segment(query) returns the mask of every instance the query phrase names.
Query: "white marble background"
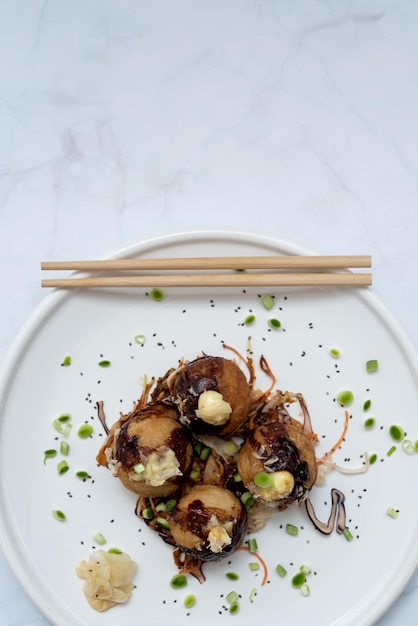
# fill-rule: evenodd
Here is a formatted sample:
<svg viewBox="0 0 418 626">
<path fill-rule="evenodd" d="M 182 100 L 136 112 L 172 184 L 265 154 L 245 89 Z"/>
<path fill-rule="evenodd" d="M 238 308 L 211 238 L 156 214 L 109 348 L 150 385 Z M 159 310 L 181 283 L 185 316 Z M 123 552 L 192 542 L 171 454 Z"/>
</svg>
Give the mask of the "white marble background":
<svg viewBox="0 0 418 626">
<path fill-rule="evenodd" d="M 21 325 L 45 295 L 40 286 L 40 260 L 102 257 L 127 244 L 169 232 L 209 228 L 236 228 L 270 234 L 325 254 L 371 253 L 374 261 L 374 291 L 400 321 L 417 347 L 418 343 L 417 290 L 418 248 L 418 2 L 397 0 L 152 0 L 0 0 L 0 273 L 2 292 L 0 311 L 0 360 L 4 357 Z M 0 624 L 7 626 L 44 626 L 48 623 L 21 588 L 5 559 L 0 557 Z M 398 601 L 379 622 L 379 626 L 414 623 L 418 608 L 418 577 L 414 576 Z"/>
</svg>

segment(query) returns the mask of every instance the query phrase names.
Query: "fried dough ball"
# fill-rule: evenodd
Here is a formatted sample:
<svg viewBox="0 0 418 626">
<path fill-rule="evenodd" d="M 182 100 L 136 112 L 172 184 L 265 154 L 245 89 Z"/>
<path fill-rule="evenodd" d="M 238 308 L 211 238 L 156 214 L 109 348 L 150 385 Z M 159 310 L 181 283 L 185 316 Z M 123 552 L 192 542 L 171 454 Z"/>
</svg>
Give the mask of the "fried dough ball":
<svg viewBox="0 0 418 626">
<path fill-rule="evenodd" d="M 238 455 L 237 468 L 245 486 L 260 503 L 283 510 L 292 503 L 301 503 L 307 496 L 316 479 L 317 473 L 317 466 L 314 446 L 311 439 L 303 432 L 300 424 L 293 419 L 283 423 L 279 421 L 260 425 L 249 434 Z"/>
<path fill-rule="evenodd" d="M 222 487 L 208 484 L 195 486 L 181 499 L 173 510 L 169 519 L 170 531 L 177 546 L 184 552 L 204 561 L 220 560 L 233 553 L 243 540 L 247 525 L 247 516 L 243 505 L 233 493 Z"/>
<path fill-rule="evenodd" d="M 122 424 L 120 428 L 115 430 L 112 445 L 105 452 L 110 469 L 121 481 L 125 487 L 136 494 L 148 497 L 156 497 L 169 495 L 179 488 L 191 466 L 193 452 L 190 433 L 187 429 L 171 416 L 170 409 L 166 415 L 160 407 L 147 407 L 139 415 L 128 420 Z"/>
<path fill-rule="evenodd" d="M 243 372 L 235 362 L 221 357 L 204 356 L 188 363 L 180 369 L 173 382 L 171 392 L 171 399 L 177 407 L 180 413 L 180 421 L 185 424 L 195 433 L 199 435 L 215 434 L 221 436 L 230 436 L 246 421 L 250 405 L 250 387 Z"/>
</svg>

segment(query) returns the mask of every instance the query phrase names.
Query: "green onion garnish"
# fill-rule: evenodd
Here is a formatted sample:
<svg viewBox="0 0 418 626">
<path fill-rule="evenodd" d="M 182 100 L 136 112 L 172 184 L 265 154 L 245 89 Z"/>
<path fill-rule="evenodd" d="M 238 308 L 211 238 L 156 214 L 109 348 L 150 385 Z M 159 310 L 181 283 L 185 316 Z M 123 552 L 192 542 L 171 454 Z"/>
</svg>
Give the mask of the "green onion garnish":
<svg viewBox="0 0 418 626">
<path fill-rule="evenodd" d="M 191 479 L 193 479 L 195 480 L 199 478 L 200 474 L 200 470 L 195 468 L 191 470 L 189 475 Z"/>
<path fill-rule="evenodd" d="M 349 541 L 349 542 L 353 540 L 353 536 L 349 529 L 347 527 L 343 529 L 343 534 L 347 541 Z"/>
<path fill-rule="evenodd" d="M 249 492 L 247 491 L 242 494 L 240 498 L 245 507 L 247 512 L 251 509 L 255 502 L 253 495 Z"/>
<path fill-rule="evenodd" d="M 368 399 L 364 402 L 363 406 L 363 410 L 366 411 L 368 411 L 370 408 L 371 404 L 371 400 L 369 399 Z"/>
<path fill-rule="evenodd" d="M 370 429 L 371 428 L 375 425 L 376 421 L 377 420 L 373 417 L 369 417 L 371 418 L 367 418 L 364 422 L 364 426 L 366 429 Z"/>
<path fill-rule="evenodd" d="M 418 441 L 417 439 L 413 445 L 413 449 L 414 447 L 415 452 L 418 452 Z"/>
<path fill-rule="evenodd" d="M 55 457 L 57 453 L 57 450 L 53 449 L 49 449 L 44 451 L 44 464 L 45 464 L 47 459 Z"/>
<path fill-rule="evenodd" d="M 165 294 L 164 294 L 163 290 L 162 290 L 158 288 L 152 288 L 149 295 L 150 295 L 151 298 L 156 301 L 160 301 L 164 299 Z"/>
<path fill-rule="evenodd" d="M 298 527 L 292 524 L 288 523 L 287 523 L 285 528 L 287 533 L 294 536 L 297 536 L 299 531 Z"/>
<path fill-rule="evenodd" d="M 192 594 L 188 594 L 184 599 L 183 603 L 186 608 L 192 608 L 196 603 L 196 597 Z"/>
<path fill-rule="evenodd" d="M 303 572 L 299 571 L 292 577 L 291 582 L 291 583 L 294 588 L 301 588 L 304 583 L 305 585 L 306 580 L 306 576 Z"/>
<path fill-rule="evenodd" d="M 183 587 L 187 586 L 187 579 L 185 575 L 183 574 L 176 574 L 171 578 L 170 582 L 170 586 L 175 589 L 185 588 Z"/>
<path fill-rule="evenodd" d="M 206 461 L 209 457 L 211 454 L 211 448 L 209 447 L 204 447 L 199 456 L 200 459 Z"/>
<path fill-rule="evenodd" d="M 75 475 L 76 475 L 77 478 L 84 479 L 89 478 L 90 476 L 87 471 L 83 470 L 78 470 L 80 471 L 77 471 Z"/>
<path fill-rule="evenodd" d="M 161 528 L 168 530 L 169 528 L 169 523 L 166 519 L 161 517 L 157 517 L 156 520 L 155 519 L 157 525 Z"/>
<path fill-rule="evenodd" d="M 165 503 L 165 511 L 168 512 L 172 511 L 175 507 L 177 503 L 175 499 L 171 499 Z"/>
<path fill-rule="evenodd" d="M 398 517 L 399 511 L 393 507 L 388 507 L 386 514 L 390 517 L 394 518 L 395 519 Z"/>
<path fill-rule="evenodd" d="M 374 464 L 377 460 L 377 454 L 373 453 L 374 454 L 370 455 L 369 459 L 369 463 L 370 465 Z"/>
<path fill-rule="evenodd" d="M 311 571 L 311 567 L 307 565 L 304 564 L 300 566 L 300 571 L 304 573 L 305 574 L 309 574 Z"/>
<path fill-rule="evenodd" d="M 335 348 L 330 348 L 329 352 L 332 357 L 334 358 L 338 358 L 340 357 L 340 353 L 339 349 Z"/>
<path fill-rule="evenodd" d="M 69 445 L 67 441 L 61 441 L 60 446 L 60 451 L 64 456 L 68 455 L 69 451 Z"/>
<path fill-rule="evenodd" d="M 70 469 L 66 460 L 61 460 L 57 465 L 57 470 L 60 475 L 62 475 L 68 471 Z"/>
<path fill-rule="evenodd" d="M 257 562 L 250 562 L 249 565 L 249 569 L 252 571 L 256 571 L 260 569 L 260 564 Z"/>
<path fill-rule="evenodd" d="M 239 599 L 239 595 L 236 591 L 232 591 L 227 594 L 226 599 L 229 604 L 231 604 L 235 602 Z"/>
<path fill-rule="evenodd" d="M 100 545 L 104 545 L 106 542 L 106 540 L 102 534 L 103 533 L 98 532 L 93 535 L 93 539 Z"/>
<path fill-rule="evenodd" d="M 252 538 L 247 541 L 249 551 L 252 553 L 256 552 L 258 548 L 257 542 L 255 538 Z"/>
<path fill-rule="evenodd" d="M 281 322 L 277 319 L 273 318 L 270 318 L 268 321 L 268 325 L 273 329 L 279 329 L 281 326 Z"/>
<path fill-rule="evenodd" d="M 198 441 L 193 446 L 194 453 L 198 456 L 199 456 L 203 448 L 203 444 L 202 443 Z"/>
<path fill-rule="evenodd" d="M 227 571 L 226 576 L 229 580 L 231 580 L 235 581 L 239 579 L 239 577 L 238 573 L 234 572 L 228 572 Z"/>
<path fill-rule="evenodd" d="M 275 569 L 276 569 L 277 574 L 281 577 L 285 577 L 287 574 L 287 570 L 280 564 L 278 564 Z"/>
<path fill-rule="evenodd" d="M 378 370 L 378 362 L 375 358 L 374 360 L 368 360 L 366 363 L 366 370 L 369 374 Z"/>
<path fill-rule="evenodd" d="M 401 426 L 393 424 L 394 425 L 391 425 L 389 429 L 389 433 L 393 440 L 399 442 L 403 440 L 405 436 L 405 432 L 403 428 Z"/>
<path fill-rule="evenodd" d="M 64 513 L 60 510 L 53 510 L 52 513 L 55 519 L 59 521 L 65 521 L 66 519 L 66 517 Z"/>
<path fill-rule="evenodd" d="M 274 483 L 272 477 L 268 473 L 264 472 L 260 472 L 256 473 L 253 479 L 254 483 L 257 487 L 263 488 L 263 489 L 272 487 Z"/>
<path fill-rule="evenodd" d="M 65 423 L 63 422 L 67 422 L 71 419 L 71 415 L 67 413 L 63 413 L 65 414 L 62 414 L 56 419 L 60 422 Z"/>
<path fill-rule="evenodd" d="M 223 452 L 229 456 L 233 456 L 237 453 L 239 449 L 237 444 L 233 441 L 227 441 L 223 446 Z"/>
<path fill-rule="evenodd" d="M 93 432 L 93 426 L 90 424 L 85 423 L 80 426 L 77 433 L 80 438 L 84 439 L 89 437 Z"/>
<path fill-rule="evenodd" d="M 56 431 L 65 436 L 67 436 L 70 432 L 72 427 L 70 421 L 71 417 L 70 414 L 63 414 L 57 418 L 53 422 L 53 426 Z"/>
<path fill-rule="evenodd" d="M 249 325 L 253 324 L 255 320 L 255 317 L 252 313 L 245 318 L 244 323 L 245 325 Z"/>
<path fill-rule="evenodd" d="M 274 307 L 275 301 L 273 297 L 270 294 L 266 294 L 262 296 L 261 301 L 264 307 L 268 310 L 272 310 Z"/>
<path fill-rule="evenodd" d="M 135 463 L 133 470 L 134 468 L 135 473 L 138 474 L 138 475 L 143 473 L 145 469 L 145 465 L 142 463 L 137 463 L 136 465 Z"/>
<path fill-rule="evenodd" d="M 414 445 L 411 440 L 407 439 L 404 439 L 402 442 L 402 448 L 405 453 L 410 454 L 415 454 L 416 452 Z"/>
<path fill-rule="evenodd" d="M 236 601 L 231 604 L 229 608 L 229 613 L 234 614 L 238 612 L 239 610 L 239 605 L 238 601 Z"/>
<path fill-rule="evenodd" d="M 242 482 L 242 478 L 240 474 L 237 472 L 235 472 L 233 476 L 234 482 Z"/>
<path fill-rule="evenodd" d="M 257 594 L 257 589 L 255 588 L 253 588 L 250 593 L 249 596 L 250 603 L 251 602 L 253 602 Z"/>
<path fill-rule="evenodd" d="M 304 597 L 309 597 L 310 595 L 310 589 L 309 585 L 305 583 L 301 587 L 301 592 Z"/>
<path fill-rule="evenodd" d="M 387 452 L 387 456 L 390 457 L 396 450 L 396 446 L 392 446 Z"/>
<path fill-rule="evenodd" d="M 134 339 L 137 344 L 142 345 L 145 343 L 145 335 L 141 334 L 136 334 L 138 335 L 135 335 Z"/>
<path fill-rule="evenodd" d="M 102 360 L 97 364 L 101 367 L 109 367 L 111 364 L 112 363 L 108 360 Z"/>
<path fill-rule="evenodd" d="M 108 553 L 113 554 L 122 554 L 122 552 L 119 548 L 115 547 L 112 547 L 107 550 Z"/>
<path fill-rule="evenodd" d="M 350 404 L 353 400 L 354 397 L 352 391 L 348 390 L 342 390 L 337 394 L 336 398 L 338 402 L 341 406 L 346 406 Z"/>
<path fill-rule="evenodd" d="M 62 362 L 62 366 L 69 366 L 71 363 L 71 356 L 67 355 L 68 356 L 65 356 Z"/>
<path fill-rule="evenodd" d="M 151 508 L 146 508 L 142 510 L 141 515 L 145 520 L 151 520 L 154 518 L 154 514 Z"/>
</svg>

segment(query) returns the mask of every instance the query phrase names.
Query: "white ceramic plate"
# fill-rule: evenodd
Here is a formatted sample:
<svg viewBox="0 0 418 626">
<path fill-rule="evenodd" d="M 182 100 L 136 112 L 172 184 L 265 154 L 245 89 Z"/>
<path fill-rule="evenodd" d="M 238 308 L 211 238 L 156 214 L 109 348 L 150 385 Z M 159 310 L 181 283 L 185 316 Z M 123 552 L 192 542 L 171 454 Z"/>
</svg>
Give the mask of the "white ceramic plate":
<svg viewBox="0 0 418 626">
<path fill-rule="evenodd" d="M 0 419 L 1 533 L 3 548 L 22 585 L 54 625 L 133 625 L 137 623 L 183 625 L 190 619 L 203 626 L 238 619 L 241 625 L 280 619 L 295 626 L 354 625 L 373 624 L 400 593 L 418 561 L 417 455 L 405 454 L 400 445 L 390 458 L 386 454 L 392 443 L 387 429 L 391 423 L 400 423 L 414 442 L 418 437 L 415 409 L 418 404 L 417 357 L 402 329 L 368 290 L 341 288 L 277 288 L 271 291 L 277 304 L 271 313 L 262 306 L 259 289 L 167 290 L 165 300 L 156 303 L 141 290 L 86 290 L 48 294 L 18 337 L 4 365 L 0 381 Z M 349 388 L 354 392 L 349 429 L 344 443 L 333 459 L 343 465 L 361 466 L 363 452 L 376 453 L 379 459 L 366 474 L 346 476 L 332 471 L 323 487 L 315 487 L 311 495 L 319 516 L 326 520 L 330 510 L 330 489 L 336 486 L 346 494 L 347 523 L 355 539 L 350 542 L 336 532 L 327 538 L 314 529 L 303 509 L 294 509 L 273 516 L 257 536 L 258 549 L 269 568 L 268 583 L 261 587 L 262 573 L 249 570 L 249 554 L 241 551 L 228 561 L 205 566 L 206 584 L 202 585 L 191 577 L 187 589 L 174 591 L 168 583 L 175 570 L 171 550 L 134 515 L 135 497 L 94 460 L 104 436 L 96 416 L 95 402 L 103 399 L 108 420 L 112 423 L 121 411 L 128 412 L 140 394 L 142 376 L 160 376 L 183 357 L 191 359 L 203 352 L 232 357 L 222 346 L 223 341 L 244 353 L 250 335 L 256 360 L 263 354 L 277 375 L 279 388 L 301 392 L 307 401 L 315 431 L 319 434 L 318 456 L 330 448 L 341 432 L 345 413 L 334 400 L 339 390 Z M 128 604 L 100 614 L 89 608 L 82 593 L 82 582 L 75 574 L 75 563 L 88 557 L 95 544 L 93 535 L 99 531 L 108 539 L 105 548 L 116 546 L 128 552 L 137 563 L 136 588 Z M 270 238 L 243 233 L 199 232 L 159 238 L 122 250 L 116 257 L 284 254 L 302 254 L 307 252 Z M 55 469 L 60 456 L 43 462 L 44 450 L 60 446 L 51 422 L 62 413 L 70 413 L 74 427 L 68 439 L 70 471 L 60 477 Z M 303 563 L 313 569 L 308 578 L 311 594 L 307 598 L 291 586 L 290 578 Z M 234 617 L 226 611 L 225 595 L 234 588 L 241 595 L 239 615 Z M 77 437 L 77 426 L 87 420 L 95 426 L 93 437 L 83 441 Z M 194 592 L 198 602 L 190 611 L 183 607 L 183 597 Z M 379 371 L 369 375 L 364 367 L 368 359 L 379 359 Z M 288 521 L 300 527 L 297 538 L 286 534 L 284 527 Z M 376 417 L 376 427 L 368 432 L 363 425 L 366 415 Z M 73 474 L 80 469 L 88 471 L 93 479 L 83 482 Z M 59 523 L 52 515 L 53 508 L 64 511 L 68 520 Z M 281 330 L 269 330 L 268 317 L 279 318 Z M 257 317 L 251 328 L 242 324 L 250 310 Z M 230 582 L 224 574 L 232 570 L 241 574 L 238 581 Z M 283 579 L 274 570 L 279 562 L 289 571 Z M 397 520 L 386 515 L 388 506 L 400 510 Z M 328 351 L 337 346 L 342 356 L 335 361 Z M 133 339 L 139 332 L 147 337 L 142 347 Z M 106 370 L 97 366 L 102 357 L 112 362 Z M 71 366 L 60 366 L 65 355 L 72 355 Z M 262 388 L 268 382 L 259 371 L 258 383 Z M 366 414 L 362 403 L 369 398 L 372 406 Z M 252 603 L 248 597 L 254 587 L 258 593 Z"/>
</svg>

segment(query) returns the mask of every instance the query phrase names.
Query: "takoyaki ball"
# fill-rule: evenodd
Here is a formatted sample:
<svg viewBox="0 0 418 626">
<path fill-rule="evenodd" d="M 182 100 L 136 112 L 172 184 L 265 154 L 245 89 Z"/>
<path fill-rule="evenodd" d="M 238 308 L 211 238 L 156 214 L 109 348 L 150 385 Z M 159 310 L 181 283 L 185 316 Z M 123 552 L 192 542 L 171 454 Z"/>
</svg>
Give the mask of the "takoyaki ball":
<svg viewBox="0 0 418 626">
<path fill-rule="evenodd" d="M 176 420 L 169 416 L 163 416 L 151 413 L 146 416 L 138 416 L 127 421 L 115 433 L 111 453 L 107 452 L 108 460 L 108 465 L 112 471 L 121 481 L 125 487 L 136 494 L 148 497 L 156 497 L 169 495 L 176 491 L 182 483 L 191 466 L 193 453 L 190 432 Z"/>
<path fill-rule="evenodd" d="M 292 423 L 285 423 L 276 422 L 259 426 L 249 434 L 238 455 L 237 468 L 244 484 L 257 500 L 266 505 L 276 507 L 281 511 L 293 503 L 300 503 L 306 498 L 316 479 L 317 473 L 317 467 L 316 458 L 312 441 L 300 428 Z"/>
<path fill-rule="evenodd" d="M 177 546 L 184 552 L 202 561 L 220 560 L 232 554 L 242 542 L 246 531 L 247 523 L 247 515 L 242 503 L 228 490 L 222 487 L 213 485 L 198 485 L 191 488 L 189 492 L 180 500 L 170 515 L 169 520 L 170 531 Z"/>
<path fill-rule="evenodd" d="M 243 372 L 235 362 L 221 357 L 204 356 L 186 364 L 179 372 L 173 382 L 171 397 L 180 412 L 180 421 L 185 424 L 196 434 L 216 434 L 220 436 L 227 436 L 232 434 L 246 421 L 250 405 L 250 387 Z"/>
</svg>

